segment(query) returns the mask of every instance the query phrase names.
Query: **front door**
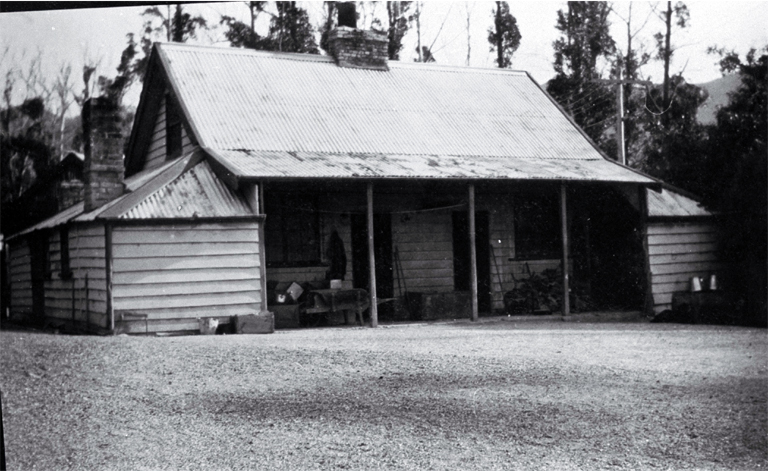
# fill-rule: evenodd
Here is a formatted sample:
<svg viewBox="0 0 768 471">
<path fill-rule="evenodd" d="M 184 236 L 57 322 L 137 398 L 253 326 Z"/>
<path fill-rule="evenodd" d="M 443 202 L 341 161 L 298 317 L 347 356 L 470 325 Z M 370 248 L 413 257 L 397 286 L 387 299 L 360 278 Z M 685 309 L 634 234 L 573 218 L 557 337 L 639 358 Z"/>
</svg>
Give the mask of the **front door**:
<svg viewBox="0 0 768 471">
<path fill-rule="evenodd" d="M 478 310 L 482 313 L 490 313 L 492 309 L 492 302 L 490 264 L 489 212 L 485 211 L 478 211 L 475 215 L 477 269 L 478 285 Z M 454 272 L 454 290 L 459 291 L 471 291 L 471 272 L 468 213 L 464 212 L 453 212 L 453 250 Z"/>
<path fill-rule="evenodd" d="M 393 269 L 391 219 L 391 214 L 374 214 L 374 250 L 376 270 L 376 283 L 377 299 L 393 298 Z M 353 214 L 351 218 L 353 267 L 353 284 L 355 288 L 369 289 L 369 268 L 368 245 L 367 216 L 363 214 Z"/>
</svg>

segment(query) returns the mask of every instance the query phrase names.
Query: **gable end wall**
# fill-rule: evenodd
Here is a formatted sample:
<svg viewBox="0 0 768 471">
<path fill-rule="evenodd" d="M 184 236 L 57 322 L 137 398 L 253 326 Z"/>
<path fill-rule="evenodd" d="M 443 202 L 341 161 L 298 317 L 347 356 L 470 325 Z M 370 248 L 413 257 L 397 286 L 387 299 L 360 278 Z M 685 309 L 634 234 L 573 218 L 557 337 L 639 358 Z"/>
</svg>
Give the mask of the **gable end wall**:
<svg viewBox="0 0 768 471">
<path fill-rule="evenodd" d="M 166 162 L 166 98 L 163 96 L 157 115 L 147 151 L 143 170 L 155 168 L 160 166 Z M 187 155 L 194 147 L 185 127 L 186 126 L 182 126 L 182 155 Z"/>
</svg>

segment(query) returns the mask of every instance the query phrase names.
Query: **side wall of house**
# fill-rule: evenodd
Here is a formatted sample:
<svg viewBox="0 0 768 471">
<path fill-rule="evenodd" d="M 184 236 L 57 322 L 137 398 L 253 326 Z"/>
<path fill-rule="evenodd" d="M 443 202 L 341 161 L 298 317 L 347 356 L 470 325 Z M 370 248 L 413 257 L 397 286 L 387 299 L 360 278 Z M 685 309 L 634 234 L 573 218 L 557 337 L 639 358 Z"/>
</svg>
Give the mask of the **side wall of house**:
<svg viewBox="0 0 768 471">
<path fill-rule="evenodd" d="M 145 170 L 161 166 L 166 160 L 166 99 L 164 95 L 155 121 L 154 128 L 146 156 Z M 193 145 L 183 125 L 182 127 L 182 143 L 183 149 L 182 154 L 186 155 L 192 150 Z"/>
<path fill-rule="evenodd" d="M 714 224 L 705 222 L 676 222 L 650 221 L 648 225 L 648 246 L 655 313 L 671 308 L 672 297 L 675 292 L 688 291 L 690 287 L 690 279 L 695 276 L 708 278 L 712 274 L 717 274 L 723 267 L 716 255 L 716 236 Z"/>
<path fill-rule="evenodd" d="M 60 233 L 57 228 L 49 234 L 50 277 L 45 283 L 45 301 L 46 317 L 58 320 L 73 320 L 80 325 L 86 324 L 102 329 L 107 327 L 106 304 L 107 297 L 106 286 L 105 238 L 103 225 L 96 223 L 71 226 L 68 232 L 71 278 L 62 278 L 62 257 L 60 239 Z"/>
<path fill-rule="evenodd" d="M 106 326 L 106 285 L 104 227 L 98 224 L 72 226 L 69 231 L 69 253 L 71 277 L 65 277 L 62 273 L 62 258 L 60 233 L 57 227 L 48 232 L 47 243 L 48 252 L 47 256 L 46 277 L 42 283 L 44 291 L 43 301 L 46 321 L 75 321 L 82 326 L 87 323 L 102 328 Z M 13 315 L 25 315 L 31 313 L 33 304 L 31 265 L 31 257 L 29 238 L 33 235 L 27 235 L 10 243 L 11 311 Z"/>
<path fill-rule="evenodd" d="M 148 315 L 147 322 L 128 323 L 129 332 L 158 332 L 198 330 L 198 318 L 217 318 L 222 322 L 229 322 L 231 316 L 260 313 L 262 297 L 260 268 L 259 227 L 257 222 L 229 222 L 225 223 L 186 224 L 114 227 L 112 235 L 113 265 L 112 279 L 113 304 L 116 322 L 127 312 Z"/>
<path fill-rule="evenodd" d="M 10 286 L 10 311 L 12 316 L 26 316 L 32 313 L 32 294 L 31 254 L 29 245 L 26 237 L 21 237 L 14 240 L 9 243 L 9 261 L 8 265 Z"/>
</svg>

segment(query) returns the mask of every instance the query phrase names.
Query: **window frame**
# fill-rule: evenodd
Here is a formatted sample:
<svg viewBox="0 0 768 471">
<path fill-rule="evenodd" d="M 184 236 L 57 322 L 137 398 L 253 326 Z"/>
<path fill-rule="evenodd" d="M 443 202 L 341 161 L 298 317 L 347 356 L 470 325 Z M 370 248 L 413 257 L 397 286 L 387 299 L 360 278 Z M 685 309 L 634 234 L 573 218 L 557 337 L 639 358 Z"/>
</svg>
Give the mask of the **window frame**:
<svg viewBox="0 0 768 471">
<path fill-rule="evenodd" d="M 265 240 L 265 256 L 267 268 L 292 268 L 325 266 L 322 260 L 322 239 L 317 197 L 299 193 L 281 192 L 268 194 L 264 199 L 266 217 L 264 234 Z M 302 243 L 287 235 L 298 226 L 308 226 L 307 231 L 312 233 L 310 238 L 315 241 L 310 249 L 303 248 L 296 250 Z M 278 238 L 280 246 L 280 258 L 276 260 L 274 247 Z M 303 255 L 312 252 L 310 257 L 295 260 L 297 252 Z M 302 209 L 302 205 L 309 206 Z M 279 228 L 273 229 L 278 224 Z M 303 231 L 301 235 L 307 235 Z"/>
</svg>

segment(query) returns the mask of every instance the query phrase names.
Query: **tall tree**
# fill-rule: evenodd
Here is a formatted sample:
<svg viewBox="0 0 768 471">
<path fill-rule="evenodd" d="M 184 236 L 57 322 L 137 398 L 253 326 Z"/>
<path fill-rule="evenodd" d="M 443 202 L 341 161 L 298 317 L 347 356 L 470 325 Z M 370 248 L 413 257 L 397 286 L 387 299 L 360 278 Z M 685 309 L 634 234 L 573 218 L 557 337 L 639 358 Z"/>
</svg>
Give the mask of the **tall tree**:
<svg viewBox="0 0 768 471">
<path fill-rule="evenodd" d="M 516 18 L 509 11 L 509 6 L 507 2 L 497 1 L 494 16 L 494 28 L 489 28 L 488 33 L 488 40 L 490 44 L 490 52 L 496 51 L 497 55 L 496 63 L 499 68 L 507 68 L 511 66 L 513 53 L 520 47 L 521 38 L 521 34 L 518 28 Z"/>
<path fill-rule="evenodd" d="M 706 98 L 706 94 L 700 87 L 687 83 L 680 74 L 671 77 L 670 82 L 675 91 L 675 98 L 663 113 L 646 112 L 642 130 L 649 136 L 645 144 L 643 170 L 658 178 L 696 194 L 702 194 L 706 185 L 701 170 L 707 145 L 705 129 L 696 119 L 696 111 Z M 662 101 L 663 88 L 655 87 L 647 91 L 650 103 Z"/>
<path fill-rule="evenodd" d="M 664 72 L 663 91 L 661 103 L 662 109 L 657 111 L 665 110 L 669 107 L 672 98 L 670 95 L 670 70 L 671 60 L 675 50 L 671 42 L 671 38 L 673 30 L 673 15 L 675 25 L 680 28 L 685 28 L 690 18 L 690 15 L 686 5 L 682 2 L 678 2 L 673 6 L 671 1 L 668 1 L 666 11 L 658 13 L 659 17 L 664 21 L 665 29 L 664 33 L 659 32 L 654 35 L 657 43 L 657 58 L 663 61 L 664 67 Z M 668 118 L 663 116 L 662 120 L 666 125 L 668 122 Z"/>
<path fill-rule="evenodd" d="M 221 17 L 220 24 L 224 25 L 228 28 L 224 33 L 225 37 L 230 43 L 231 47 L 242 47 L 251 49 L 268 50 L 271 48 L 268 38 L 260 36 L 255 29 L 256 21 L 260 13 L 264 11 L 264 4 L 267 2 L 258 2 L 252 1 L 247 3 L 249 10 L 250 25 L 240 21 L 232 17 L 226 15 Z"/>
<path fill-rule="evenodd" d="M 417 62 L 423 62 L 422 50 L 421 39 L 421 2 L 417 1 L 416 4 L 416 10 L 415 19 L 416 23 L 417 43 L 416 50 L 418 59 Z"/>
<path fill-rule="evenodd" d="M 605 130 L 613 125 L 615 112 L 615 99 L 611 88 L 598 82 L 602 77 L 600 68 L 602 60 L 606 62 L 615 54 L 615 43 L 610 34 L 609 14 L 612 8 L 605 2 L 568 2 L 567 12 L 558 11 L 556 27 L 561 35 L 554 43 L 555 54 L 554 67 L 556 75 L 547 85 L 547 90 L 584 130 L 605 151 L 610 154 L 615 154 L 616 150 L 615 142 L 605 137 Z"/>
<path fill-rule="evenodd" d="M 125 77 L 127 87 L 136 80 L 143 80 L 152 46 L 155 41 L 162 38 L 169 42 L 184 42 L 196 37 L 200 31 L 208 29 L 207 21 L 201 15 L 193 16 L 185 11 L 182 4 L 171 5 L 167 4 L 165 13 L 157 6 L 149 7 L 144 10 L 141 15 L 145 19 L 142 30 L 140 44 L 136 43 L 134 33 L 129 33 L 126 47 L 123 51 L 121 61 L 128 57 L 128 62 L 123 65 L 124 70 L 119 71 L 121 77 Z M 142 55 L 139 56 L 138 46 L 140 46 Z"/>
<path fill-rule="evenodd" d="M 650 61 L 651 55 L 645 48 L 644 44 L 635 40 L 643 30 L 652 16 L 654 11 L 649 12 L 639 23 L 633 14 L 633 3 L 628 1 L 626 13 L 619 12 L 615 7 L 612 12 L 626 25 L 626 50 L 618 55 L 614 67 L 614 75 L 619 75 L 619 70 L 624 80 L 641 80 L 640 69 Z M 642 147 L 643 143 L 642 114 L 644 110 L 644 100 L 641 93 L 635 93 L 635 86 L 631 82 L 623 85 L 624 133 L 624 140 L 628 165 L 636 167 L 642 165 L 643 159 Z"/>
<path fill-rule="evenodd" d="M 311 24 L 306 10 L 297 7 L 296 2 L 275 2 L 275 12 L 267 11 L 264 7 L 264 2 L 250 2 L 249 6 L 251 13 L 252 25 L 250 26 L 231 17 L 223 16 L 220 22 L 228 28 L 224 35 L 233 47 L 243 47 L 261 50 L 319 54 L 319 50 L 314 35 L 314 29 Z M 259 35 L 253 28 L 255 24 L 255 15 L 262 12 L 271 15 L 269 29 L 266 36 Z"/>
<path fill-rule="evenodd" d="M 326 7 L 326 11 L 324 20 L 320 30 L 321 34 L 320 41 L 320 48 L 330 55 L 329 33 L 337 26 L 336 1 L 326 1 L 324 3 Z"/>
<path fill-rule="evenodd" d="M 277 14 L 273 16 L 269 30 L 269 38 L 272 43 L 274 50 L 289 52 L 319 54 L 319 50 L 315 41 L 314 30 L 311 24 L 306 10 L 297 7 L 295 2 L 276 2 Z"/>
<path fill-rule="evenodd" d="M 402 40 L 408 30 L 413 19 L 413 16 L 407 14 L 412 2 L 388 1 L 386 5 L 387 6 L 388 28 L 387 32 L 388 40 L 388 56 L 389 60 L 399 60 L 399 54 L 402 48 Z"/>
<path fill-rule="evenodd" d="M 469 7 L 469 3 L 465 1 L 466 21 L 467 43 L 467 54 L 465 64 L 467 67 L 470 66 L 471 52 L 471 31 L 470 27 L 471 21 L 471 14 L 472 10 Z"/>
<path fill-rule="evenodd" d="M 703 169 L 707 179 L 704 194 L 710 205 L 719 211 L 721 218 L 723 259 L 733 262 L 730 274 L 732 288 L 745 300 L 746 318 L 741 320 L 750 324 L 766 325 L 766 291 L 768 287 L 768 219 L 765 196 L 768 192 L 768 121 L 768 45 L 759 57 L 754 49 L 749 52 L 743 62 L 734 52 L 726 56 L 728 65 L 736 64 L 741 80 L 740 87 L 730 95 L 729 104 L 718 109 L 716 125 L 709 129 L 707 145 L 707 161 Z"/>
</svg>

